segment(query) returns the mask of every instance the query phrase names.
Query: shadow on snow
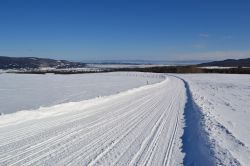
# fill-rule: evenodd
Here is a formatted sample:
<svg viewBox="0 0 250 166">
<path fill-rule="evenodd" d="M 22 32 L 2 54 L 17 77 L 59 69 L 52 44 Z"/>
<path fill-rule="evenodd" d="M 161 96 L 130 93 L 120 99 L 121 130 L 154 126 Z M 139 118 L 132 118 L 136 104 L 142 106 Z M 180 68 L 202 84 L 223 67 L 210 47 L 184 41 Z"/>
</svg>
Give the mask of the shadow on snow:
<svg viewBox="0 0 250 166">
<path fill-rule="evenodd" d="M 213 157 L 213 153 L 209 144 L 208 139 L 207 133 L 204 130 L 202 121 L 203 117 L 199 109 L 199 108 L 194 101 L 188 84 L 185 80 L 177 76 L 173 76 L 180 79 L 184 82 L 184 87 L 185 85 L 187 99 L 184 110 L 184 122 L 185 126 L 184 128 L 184 132 L 181 138 L 182 140 L 182 152 L 186 154 L 185 155 L 183 162 L 183 166 L 211 166 L 216 165 Z"/>
</svg>

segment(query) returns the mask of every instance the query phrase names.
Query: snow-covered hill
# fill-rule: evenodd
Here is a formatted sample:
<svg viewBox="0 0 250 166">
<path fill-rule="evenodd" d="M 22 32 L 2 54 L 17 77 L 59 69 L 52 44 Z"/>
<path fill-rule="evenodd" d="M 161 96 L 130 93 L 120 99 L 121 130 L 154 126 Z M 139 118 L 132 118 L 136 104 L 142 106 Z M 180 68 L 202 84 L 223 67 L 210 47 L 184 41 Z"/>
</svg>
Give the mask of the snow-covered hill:
<svg viewBox="0 0 250 166">
<path fill-rule="evenodd" d="M 45 67 L 62 68 L 70 68 L 85 67 L 85 64 L 80 62 L 72 62 L 64 60 L 58 60 L 45 58 L 29 57 L 10 57 L 0 56 L 0 69 L 37 69 L 41 67 Z"/>
</svg>

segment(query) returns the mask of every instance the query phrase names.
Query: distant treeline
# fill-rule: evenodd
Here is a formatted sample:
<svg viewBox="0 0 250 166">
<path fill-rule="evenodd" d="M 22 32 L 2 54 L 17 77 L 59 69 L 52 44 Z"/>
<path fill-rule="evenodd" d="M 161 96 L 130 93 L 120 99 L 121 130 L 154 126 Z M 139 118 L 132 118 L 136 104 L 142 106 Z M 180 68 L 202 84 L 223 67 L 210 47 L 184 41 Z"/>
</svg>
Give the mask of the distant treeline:
<svg viewBox="0 0 250 166">
<path fill-rule="evenodd" d="M 44 74 L 48 73 L 59 74 L 77 74 L 92 73 L 111 72 L 127 71 L 130 72 L 142 72 L 161 73 L 215 73 L 234 74 L 250 74 L 250 68 L 239 67 L 233 68 L 203 68 L 196 66 L 157 66 L 153 67 L 145 67 L 137 68 L 139 67 L 131 68 L 119 68 L 105 69 L 88 71 L 80 70 L 63 70 L 58 69 L 54 70 L 43 70 L 35 69 L 37 70 L 10 71 L 10 73 L 29 74 Z"/>
<path fill-rule="evenodd" d="M 217 69 L 219 68 L 210 69 L 206 68 L 202 68 L 195 66 L 158 66 L 156 67 L 135 68 L 127 68 L 113 69 L 116 71 L 131 71 L 144 72 L 163 73 L 219 73 L 236 74 L 250 74 L 250 68 L 236 67 L 238 68 L 223 68 Z"/>
</svg>

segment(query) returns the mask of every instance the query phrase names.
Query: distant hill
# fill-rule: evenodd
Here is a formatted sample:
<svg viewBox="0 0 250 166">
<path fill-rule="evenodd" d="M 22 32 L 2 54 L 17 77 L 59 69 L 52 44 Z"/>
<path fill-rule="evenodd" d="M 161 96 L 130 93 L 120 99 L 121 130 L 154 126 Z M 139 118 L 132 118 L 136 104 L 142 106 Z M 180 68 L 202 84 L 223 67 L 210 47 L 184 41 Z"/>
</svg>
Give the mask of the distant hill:
<svg viewBox="0 0 250 166">
<path fill-rule="evenodd" d="M 236 67 L 240 66 L 245 67 L 250 67 L 250 58 L 246 58 L 248 59 L 239 59 L 237 60 L 233 59 L 229 59 L 221 61 L 215 61 L 206 63 L 202 63 L 197 66 L 212 66 L 227 67 Z"/>
<path fill-rule="evenodd" d="M 41 58 L 31 57 L 8 57 L 0 56 L 0 69 L 32 69 L 44 67 L 61 68 L 70 68 L 85 67 L 85 65 L 84 63 L 76 62 L 72 62 L 64 60 L 58 60 Z"/>
</svg>

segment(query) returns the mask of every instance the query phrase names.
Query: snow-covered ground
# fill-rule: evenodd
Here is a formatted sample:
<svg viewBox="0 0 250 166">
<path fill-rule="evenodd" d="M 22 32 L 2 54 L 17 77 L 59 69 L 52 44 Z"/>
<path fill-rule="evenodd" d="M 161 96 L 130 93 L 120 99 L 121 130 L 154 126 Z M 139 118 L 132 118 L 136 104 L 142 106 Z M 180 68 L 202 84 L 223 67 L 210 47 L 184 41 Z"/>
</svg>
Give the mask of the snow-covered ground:
<svg viewBox="0 0 250 166">
<path fill-rule="evenodd" d="M 153 85 L 150 85 L 107 97 L 100 98 L 79 102 L 67 103 L 41 109 L 38 111 L 22 111 L 12 114 L 0 116 L 0 165 L 104 165 L 178 165 L 182 163 L 183 155 L 181 151 L 181 138 L 183 125 L 182 119 L 186 98 L 184 85 L 182 81 L 173 77 L 169 78 L 164 81 Z"/>
<path fill-rule="evenodd" d="M 200 165 L 204 166 L 217 165 L 248 165 L 250 161 L 250 110 L 250 75 L 214 74 L 185 74 L 165 75 L 165 79 L 158 74 L 136 73 L 131 73 L 115 73 L 80 75 L 16 75 L 12 79 L 17 83 L 10 83 L 16 91 L 22 87 L 26 87 L 27 80 L 17 88 L 18 77 L 25 76 L 33 78 L 28 82 L 36 81 L 39 86 L 32 85 L 33 89 L 43 86 L 51 88 L 51 92 L 42 88 L 36 95 L 50 96 L 55 94 L 67 100 L 32 111 L 19 111 L 15 113 L 0 116 L 0 165 L 154 165 Z M 79 98 L 69 98 L 69 94 L 75 94 L 79 89 L 87 90 L 87 94 L 93 94 L 82 100 L 84 96 L 79 94 Z M 62 89 L 69 88 L 69 93 L 55 93 L 54 89 L 59 85 Z M 43 76 L 50 81 L 44 82 L 39 81 Z M 11 79 L 4 79 L 6 86 Z M 80 83 L 90 85 L 83 88 Z M 7 78 L 14 75 L 2 75 Z M 25 93 L 29 89 L 24 89 L 21 93 Z M 106 97 L 94 98 L 98 95 Z M 148 81 L 152 85 L 146 85 Z M 118 94 L 117 91 L 125 91 Z M 54 81 L 51 77 L 56 78 Z"/>
<path fill-rule="evenodd" d="M 197 104 L 201 114 L 201 122 L 208 137 L 210 146 L 212 148 L 212 152 L 211 156 L 214 156 L 218 165 L 249 165 L 250 161 L 250 86 L 250 75 L 216 74 L 188 74 L 184 75 L 178 75 L 187 82 L 192 93 L 193 100 Z"/>
<path fill-rule="evenodd" d="M 50 106 L 62 103 L 78 101 L 89 99 L 100 96 L 105 96 L 113 94 L 130 89 L 139 87 L 147 84 L 151 84 L 162 81 L 164 79 L 159 75 L 147 73 L 134 73 L 127 72 L 129 73 L 116 72 L 118 73 L 106 73 L 84 74 L 64 75 L 44 74 L 46 75 L 28 74 L 8 74 L 6 73 L 0 74 L 0 112 L 5 114 L 10 113 L 16 112 L 22 110 L 27 110 L 36 109 L 40 107 Z"/>
</svg>

